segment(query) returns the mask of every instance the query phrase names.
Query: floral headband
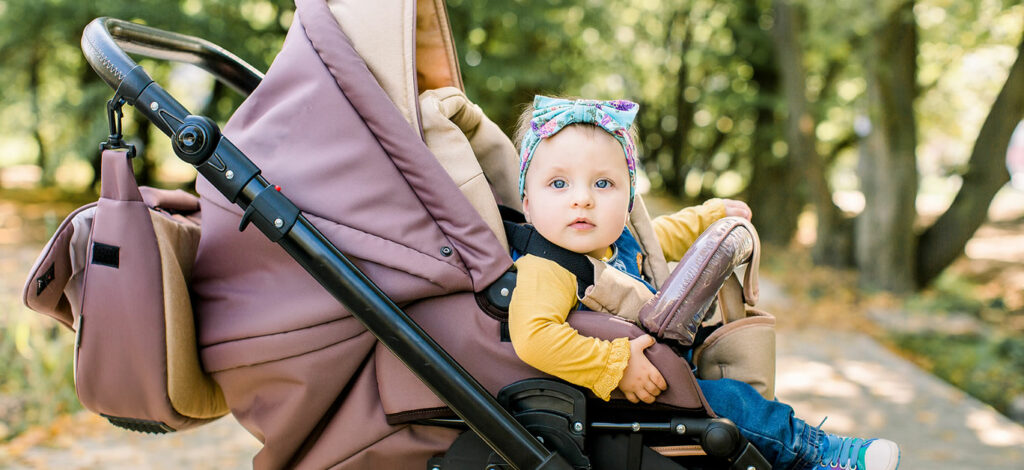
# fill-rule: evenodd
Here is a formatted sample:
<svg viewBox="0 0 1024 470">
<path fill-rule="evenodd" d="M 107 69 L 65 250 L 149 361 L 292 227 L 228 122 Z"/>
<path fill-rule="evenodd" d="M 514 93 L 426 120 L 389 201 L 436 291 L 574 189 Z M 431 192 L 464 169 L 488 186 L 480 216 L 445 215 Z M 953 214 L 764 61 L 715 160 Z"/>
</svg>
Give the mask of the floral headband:
<svg viewBox="0 0 1024 470">
<path fill-rule="evenodd" d="M 637 148 L 629 133 L 629 129 L 638 112 L 638 104 L 625 100 L 602 101 L 592 100 L 569 100 L 536 95 L 534 102 L 534 110 L 529 128 L 520 145 L 520 167 L 519 190 L 521 199 L 525 198 L 525 176 L 536 149 L 541 140 L 552 136 L 568 125 L 576 123 L 591 124 L 608 132 L 622 145 L 626 158 L 630 185 L 629 210 L 632 209 L 635 188 Z"/>
</svg>

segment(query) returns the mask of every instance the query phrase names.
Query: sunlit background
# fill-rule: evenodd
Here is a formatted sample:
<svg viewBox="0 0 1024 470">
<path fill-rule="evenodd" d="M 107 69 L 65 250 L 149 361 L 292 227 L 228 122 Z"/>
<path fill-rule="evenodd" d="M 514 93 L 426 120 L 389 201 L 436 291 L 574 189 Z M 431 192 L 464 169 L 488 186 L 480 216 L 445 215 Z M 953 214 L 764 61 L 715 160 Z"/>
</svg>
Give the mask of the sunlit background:
<svg viewBox="0 0 1024 470">
<path fill-rule="evenodd" d="M 814 303 L 827 294 L 834 276 L 818 282 L 802 270 L 828 266 L 850 275 L 848 309 L 877 305 L 876 292 L 897 293 L 887 308 L 905 312 L 884 337 L 911 359 L 1018 420 L 1024 421 L 1024 131 L 1024 6 L 1017 0 L 889 0 L 830 2 L 811 0 L 513 0 L 495 1 L 447 0 L 467 95 L 508 132 L 523 105 L 538 93 L 628 99 L 641 103 L 639 123 L 647 189 L 653 199 L 680 206 L 719 196 L 749 201 L 762 238 L 784 254 L 764 268 Z M 77 407 L 70 381 L 69 336 L 50 321 L 20 307 L 20 286 L 37 252 L 67 211 L 95 197 L 100 140 L 107 138 L 105 103 L 112 93 L 87 66 L 78 45 L 83 26 L 97 16 L 111 16 L 203 38 L 225 47 L 263 71 L 270 65 L 292 21 L 294 5 L 282 0 L 0 1 L 0 337 L 0 442 Z M 141 59 L 140 64 L 188 108 L 224 123 L 243 98 L 194 67 Z M 135 167 L 140 184 L 191 188 L 196 172 L 173 156 L 165 136 L 129 110 L 125 118 L 125 138 L 143 152 Z M 968 332 L 905 327 L 922 314 L 929 325 L 968 319 Z M 809 260 L 795 265 L 787 257 Z"/>
</svg>

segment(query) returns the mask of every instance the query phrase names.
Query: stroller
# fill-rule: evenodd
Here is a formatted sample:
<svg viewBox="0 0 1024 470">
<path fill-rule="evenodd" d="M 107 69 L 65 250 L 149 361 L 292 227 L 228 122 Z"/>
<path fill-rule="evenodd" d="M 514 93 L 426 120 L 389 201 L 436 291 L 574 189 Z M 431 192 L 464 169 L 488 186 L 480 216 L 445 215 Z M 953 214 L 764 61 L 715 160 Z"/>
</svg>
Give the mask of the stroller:
<svg viewBox="0 0 1024 470">
<path fill-rule="evenodd" d="M 116 91 L 114 105 L 131 104 L 171 138 L 177 156 L 198 168 L 202 227 L 189 283 L 199 356 L 238 421 L 265 445 L 253 461 L 257 468 L 408 468 L 453 469 L 548 468 L 646 469 L 717 468 L 762 469 L 770 467 L 730 421 L 714 416 L 688 367 L 667 345 L 657 344 L 646 352 L 670 385 L 654 405 L 633 405 L 618 397 L 607 403 L 521 363 L 503 333 L 507 327 L 499 305 L 507 294 L 510 259 L 497 202 L 515 203 L 517 169 L 512 144 L 460 92 L 462 85 L 443 0 L 400 0 L 376 2 L 297 0 L 295 18 L 282 50 L 265 76 L 208 42 L 112 19 L 98 19 L 87 27 L 81 43 L 93 68 Z M 211 120 L 191 115 L 126 55 L 125 51 L 200 65 L 248 97 L 221 132 Z M 571 314 L 570 323 L 583 334 L 607 338 L 643 335 L 639 327 L 605 314 L 581 311 Z M 640 200 L 636 217 L 648 217 Z"/>
</svg>

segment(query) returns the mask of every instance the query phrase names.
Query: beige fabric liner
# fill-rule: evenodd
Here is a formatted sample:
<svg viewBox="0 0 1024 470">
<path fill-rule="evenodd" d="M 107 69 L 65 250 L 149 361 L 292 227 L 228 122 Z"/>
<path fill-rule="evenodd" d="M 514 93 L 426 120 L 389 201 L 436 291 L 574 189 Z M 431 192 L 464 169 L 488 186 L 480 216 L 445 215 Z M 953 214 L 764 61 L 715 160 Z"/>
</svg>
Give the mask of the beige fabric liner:
<svg viewBox="0 0 1024 470">
<path fill-rule="evenodd" d="M 729 378 L 750 384 L 766 399 L 774 400 L 776 352 L 775 319 L 770 313 L 754 308 L 747 308 L 744 318 L 729 321 L 712 333 L 693 353 L 693 363 L 697 365 L 697 374 L 699 378 L 709 380 Z"/>
<path fill-rule="evenodd" d="M 445 86 L 463 87 L 443 0 L 375 0 L 371 9 L 364 0 L 328 0 L 328 6 L 341 27 L 378 82 L 413 128 L 418 131 L 421 125 L 417 110 L 419 90 Z M 417 80 L 420 84 L 417 91 Z"/>
<path fill-rule="evenodd" d="M 375 0 L 371 9 L 365 1 L 353 0 L 328 0 L 328 6 L 341 27 L 378 82 L 414 129 L 419 130 L 419 121 L 416 110 L 417 92 L 414 85 L 414 65 L 415 3 L 409 0 Z"/>
<path fill-rule="evenodd" d="M 642 306 L 655 296 L 647 287 L 637 281 L 627 274 L 604 263 L 588 256 L 595 269 L 595 283 L 587 288 L 585 295 L 580 301 L 592 310 L 616 315 L 633 323 L 637 323 L 638 315 Z"/>
<path fill-rule="evenodd" d="M 515 151 L 511 143 L 498 126 L 489 120 L 479 107 L 469 101 L 458 88 L 446 87 L 436 90 L 428 90 L 421 95 L 421 117 L 426 143 L 456 184 L 488 225 L 504 248 L 508 249 L 501 218 L 496 205 L 495 196 L 504 201 L 518 202 L 518 189 L 514 182 L 518 180 Z"/>
<path fill-rule="evenodd" d="M 642 197 L 639 193 L 634 196 L 633 209 L 630 214 L 627 225 L 643 249 L 645 255 L 644 262 L 644 271 L 652 280 L 653 287 L 660 288 L 669 275 L 668 265 L 661 249 L 661 245 L 654 231 L 652 221 Z"/>
<path fill-rule="evenodd" d="M 211 419 L 225 415 L 229 410 L 221 390 L 211 377 L 203 372 L 199 359 L 194 318 L 187 285 L 200 236 L 200 226 L 175 223 L 159 213 L 150 210 L 150 213 L 160 252 L 162 273 L 166 339 L 168 395 L 172 406 L 181 415 L 196 419 Z"/>
</svg>

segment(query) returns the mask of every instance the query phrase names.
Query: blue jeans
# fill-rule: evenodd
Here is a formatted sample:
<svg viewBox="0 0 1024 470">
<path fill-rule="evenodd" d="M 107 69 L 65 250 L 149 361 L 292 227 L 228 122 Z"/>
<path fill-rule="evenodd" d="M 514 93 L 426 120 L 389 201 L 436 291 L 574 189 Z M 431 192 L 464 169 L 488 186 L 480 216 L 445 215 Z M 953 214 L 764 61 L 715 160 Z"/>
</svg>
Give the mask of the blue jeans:
<svg viewBox="0 0 1024 470">
<path fill-rule="evenodd" d="M 811 468 L 817 463 L 824 438 L 824 432 L 795 417 L 790 406 L 780 402 L 766 400 L 752 387 L 745 383 L 730 379 L 696 380 L 712 409 L 718 415 L 734 422 L 742 433 L 764 456 L 772 465 L 773 469 L 790 469 L 801 470 Z"/>
</svg>

